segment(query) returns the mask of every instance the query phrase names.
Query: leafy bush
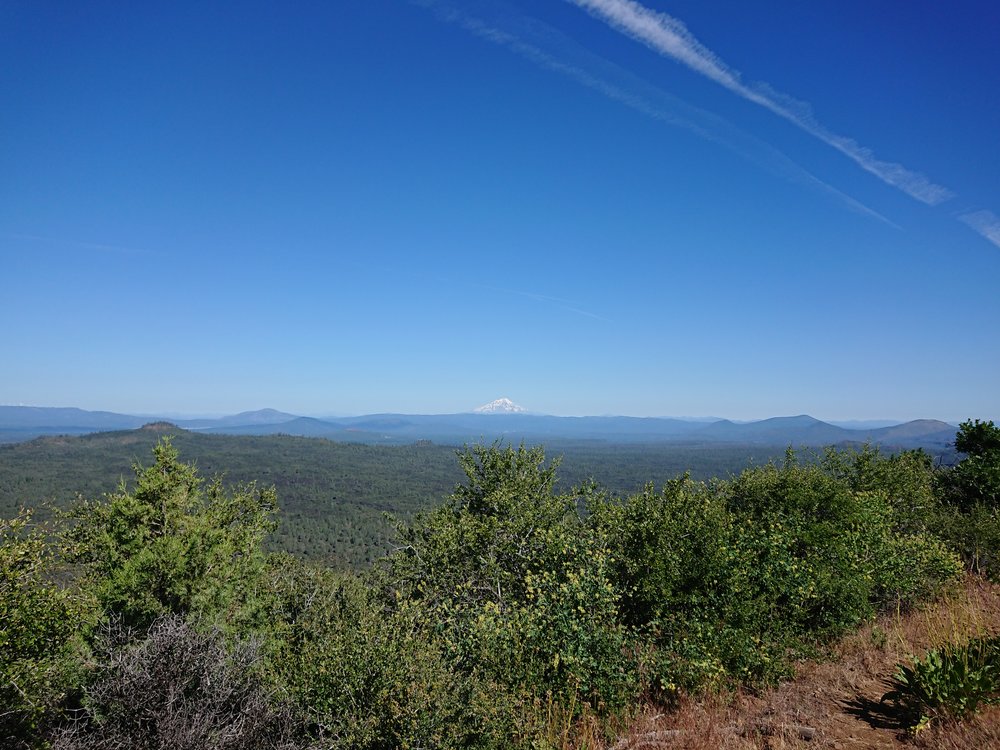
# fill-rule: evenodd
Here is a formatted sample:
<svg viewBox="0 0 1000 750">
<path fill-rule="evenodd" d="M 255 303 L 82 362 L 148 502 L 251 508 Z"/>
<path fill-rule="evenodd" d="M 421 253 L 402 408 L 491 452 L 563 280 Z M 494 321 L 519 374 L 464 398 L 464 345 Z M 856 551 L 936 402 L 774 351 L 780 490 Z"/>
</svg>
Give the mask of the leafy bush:
<svg viewBox="0 0 1000 750">
<path fill-rule="evenodd" d="M 963 570 L 961 558 L 936 536 L 927 533 L 921 534 L 900 535 L 884 539 L 884 555 L 875 563 L 873 600 L 883 611 L 894 605 L 909 608 L 921 602 L 932 599 L 948 586 L 959 580 Z"/>
<path fill-rule="evenodd" d="M 95 645 L 95 662 L 85 688 L 86 717 L 54 735 L 53 750 L 115 750 L 126 747 L 136 750 L 293 750 L 291 714 L 273 696 L 261 679 L 259 649 L 253 642 L 243 642 L 228 650 L 219 631 L 200 632 L 177 616 L 168 616 L 155 621 L 143 639 L 136 641 L 134 632 L 118 626 L 110 627 Z"/>
<path fill-rule="evenodd" d="M 919 532 L 908 511 L 933 501 L 926 463 L 918 456 L 885 458 L 872 450 L 843 453 L 830 452 L 822 462 L 803 463 L 790 451 L 784 463 L 748 469 L 728 482 L 708 486 L 681 478 L 657 493 L 651 489 L 620 502 L 604 501 L 595 504 L 590 520 L 615 551 L 616 586 L 621 590 L 625 621 L 649 635 L 655 648 L 648 668 L 653 686 L 668 691 L 727 681 L 771 681 L 788 673 L 790 656 L 816 640 L 854 627 L 881 609 L 912 603 L 933 595 L 961 572 L 957 559 L 934 536 Z M 906 492 L 918 492 L 920 499 L 910 502 Z"/>
<path fill-rule="evenodd" d="M 991 422 L 968 421 L 962 423 L 956 437 L 956 449 L 967 455 L 957 465 L 940 471 L 937 477 L 937 492 L 944 503 L 936 518 L 935 531 L 960 553 L 970 569 L 995 577 L 1000 575 L 1000 429 Z"/>
<path fill-rule="evenodd" d="M 135 464 L 136 489 L 129 493 L 123 485 L 103 502 L 79 504 L 68 516 L 76 522 L 65 535 L 72 561 L 86 565 L 93 590 L 105 613 L 133 626 L 147 626 L 163 614 L 191 612 L 222 621 L 248 617 L 264 558 L 262 540 L 275 527 L 272 518 L 277 506 L 274 491 L 245 485 L 229 495 L 217 479 L 205 489 L 195 468 L 180 461 L 168 438 L 154 448 L 155 463 L 147 468 Z"/>
<path fill-rule="evenodd" d="M 385 585 L 398 596 L 396 611 L 414 610 L 456 666 L 477 682 L 470 701 L 488 714 L 489 734 L 503 747 L 496 728 L 535 723 L 536 698 L 547 695 L 561 711 L 620 707 L 636 697 L 640 690 L 632 632 L 619 618 L 619 589 L 614 585 L 613 556 L 582 520 L 580 494 L 556 495 L 554 465 L 546 466 L 542 449 L 492 446 L 468 449 L 458 456 L 468 482 L 458 487 L 448 503 L 400 528 L 401 549 L 386 561 Z"/>
<path fill-rule="evenodd" d="M 882 701 L 891 700 L 904 707 L 910 716 L 912 725 L 921 728 L 935 718 L 963 718 L 977 711 L 982 704 L 995 703 L 1000 697 L 1000 637 L 976 639 L 960 644 L 950 644 L 928 651 L 923 659 L 915 659 L 912 666 L 899 665 L 895 678 L 895 688 L 883 696 Z"/>
<path fill-rule="evenodd" d="M 319 747 L 366 750 L 421 747 L 462 747 L 468 724 L 466 681 L 420 622 L 415 609 L 404 605 L 394 612 L 387 611 L 374 588 L 356 576 L 344 576 L 286 559 L 274 563 L 270 578 L 273 594 L 271 605 L 272 633 L 271 673 L 291 699 Z"/>
<path fill-rule="evenodd" d="M 666 617 L 688 616 L 701 610 L 713 595 L 726 554 L 727 541 L 731 533 L 729 515 L 721 497 L 704 484 L 684 476 L 665 484 L 659 492 L 650 484 L 640 493 L 619 502 L 598 496 L 587 506 L 590 512 L 588 523 L 611 553 L 616 583 L 622 598 L 620 608 L 625 622 L 633 626 L 642 627 Z"/>
<path fill-rule="evenodd" d="M 826 473 L 846 483 L 852 492 L 879 494 L 885 498 L 892 510 L 892 526 L 902 533 L 915 534 L 923 533 L 933 526 L 939 503 L 936 491 L 937 474 L 931 456 L 923 450 L 911 450 L 885 455 L 876 447 L 866 445 L 859 449 L 837 450 L 829 447 L 823 454 L 821 465 Z"/>
<path fill-rule="evenodd" d="M 755 616 L 775 617 L 776 607 L 783 611 L 779 618 L 797 632 L 840 632 L 870 617 L 877 609 L 915 602 L 933 594 L 960 573 L 955 557 L 929 534 L 910 531 L 916 527 L 908 511 L 913 507 L 897 494 L 899 486 L 889 480 L 882 489 L 878 481 L 857 479 L 864 476 L 894 475 L 902 465 L 898 459 L 881 459 L 865 451 L 846 460 L 869 465 L 849 479 L 831 470 L 830 465 L 801 465 L 789 460 L 781 468 L 773 465 L 745 471 L 727 487 L 731 506 L 744 518 L 736 544 L 746 552 L 742 562 L 761 596 L 752 610 Z M 891 465 L 888 470 L 879 469 L 880 462 Z"/>
<path fill-rule="evenodd" d="M 937 526 L 938 533 L 959 553 L 970 570 L 995 578 L 1000 574 L 1000 508 L 990 507 L 976 502 L 965 510 L 954 507 L 945 508 L 939 516 Z"/>
<path fill-rule="evenodd" d="M 485 673 L 495 682 L 506 683 L 515 691 L 524 690 L 537 695 L 550 694 L 568 704 L 585 702 L 600 710 L 621 708 L 638 695 L 639 683 L 631 634 L 618 618 L 618 597 L 607 571 L 610 559 L 607 549 L 580 546 L 566 548 L 564 559 L 525 576 L 527 591 L 524 600 L 502 607 L 488 601 L 471 620 L 468 632 L 468 648 Z"/>
<path fill-rule="evenodd" d="M 976 505 L 981 505 L 994 509 L 1000 506 L 1000 428 L 991 421 L 969 420 L 961 424 L 955 440 L 956 450 L 967 455 L 955 466 L 942 472 L 939 478 L 939 489 L 946 502 L 965 511 Z"/>
<path fill-rule="evenodd" d="M 620 593 L 620 616 L 648 645 L 640 660 L 648 688 L 662 699 L 671 702 L 681 689 L 690 690 L 723 683 L 733 665 L 725 656 L 733 639 L 742 637 L 727 620 L 723 610 L 741 593 L 733 589 L 733 517 L 717 487 L 709 486 L 684 476 L 665 484 L 659 492 L 649 485 L 639 494 L 619 501 L 598 497 L 591 503 L 588 523 L 610 551 L 615 587 Z M 759 642 L 753 646 L 754 654 L 761 651 Z"/>
<path fill-rule="evenodd" d="M 418 515 L 410 525 L 399 524 L 400 550 L 386 561 L 392 585 L 433 609 L 441 604 L 479 606 L 491 600 L 502 609 L 507 603 L 524 601 L 527 592 L 525 575 L 561 558 L 564 550 L 581 540 L 583 525 L 577 512 L 577 497 L 554 494 L 556 462 L 546 467 L 542 448 L 476 446 L 457 455 L 467 479 L 444 504 L 429 513 Z"/>
<path fill-rule="evenodd" d="M 6 747 L 29 746 L 47 720 L 52 720 L 72 687 L 72 642 L 82 620 L 86 619 L 85 606 L 54 582 L 55 559 L 42 531 L 31 527 L 31 513 L 23 512 L 12 520 L 0 519 L 0 743 Z"/>
<path fill-rule="evenodd" d="M 1000 524 L 963 527 L 994 507 L 942 505 L 934 498 L 933 470 L 923 453 L 884 456 L 870 447 L 804 461 L 790 450 L 783 463 L 751 468 L 725 482 L 701 483 L 684 476 L 618 500 L 589 485 L 567 493 L 556 492 L 556 462 L 547 462 L 541 447 L 477 446 L 458 453 L 466 479 L 440 507 L 398 525 L 398 549 L 365 574 L 341 574 L 262 551 L 275 508 L 274 492 L 246 485 L 228 493 L 217 480 L 207 486 L 167 442 L 158 444 L 153 467 L 135 467 L 136 486 L 77 507 L 64 534 L 69 560 L 83 564 L 82 592 L 97 601 L 90 620 L 121 624 L 94 642 L 83 691 L 86 720 L 54 737 L 60 748 L 236 747 L 284 747 L 296 739 L 314 750 L 541 747 L 582 719 L 595 731 L 644 695 L 669 703 L 685 690 L 774 680 L 788 673 L 792 657 L 890 607 L 929 598 L 960 573 L 959 561 L 935 534 L 952 527 L 949 538 L 973 540 L 978 558 L 993 560 Z M 17 708 L 0 719 L 20 724 L 6 732 L 41 741 L 41 719 L 72 687 L 69 673 L 72 600 L 51 582 L 52 552 L 21 520 L 0 527 L 0 640 L 0 676 L 27 690 L 24 702 L 2 684 Z M 906 685 L 930 679 L 914 666 Z"/>
</svg>

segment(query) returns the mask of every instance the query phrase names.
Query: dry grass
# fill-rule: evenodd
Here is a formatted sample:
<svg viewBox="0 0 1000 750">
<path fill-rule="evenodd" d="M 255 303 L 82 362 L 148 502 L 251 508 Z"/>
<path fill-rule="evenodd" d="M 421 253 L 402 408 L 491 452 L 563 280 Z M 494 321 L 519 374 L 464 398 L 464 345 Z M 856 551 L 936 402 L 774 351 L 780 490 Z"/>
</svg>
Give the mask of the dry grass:
<svg viewBox="0 0 1000 750">
<path fill-rule="evenodd" d="M 1000 748 L 1000 708 L 990 709 L 964 723 L 935 725 L 915 736 L 905 729 L 902 718 L 890 704 L 880 703 L 898 664 L 922 655 L 928 648 L 989 633 L 1000 633 L 1000 586 L 970 575 L 959 588 L 940 600 L 916 611 L 887 614 L 832 646 L 830 660 L 798 663 L 794 679 L 758 694 L 747 691 L 684 699 L 676 710 L 667 713 L 648 706 L 615 741 L 602 743 L 590 733 L 571 746 L 579 750 L 658 750 L 662 749 L 707 750 L 790 750 L 798 748 L 833 748 L 844 750 L 859 748 L 930 748 L 947 750 Z"/>
</svg>

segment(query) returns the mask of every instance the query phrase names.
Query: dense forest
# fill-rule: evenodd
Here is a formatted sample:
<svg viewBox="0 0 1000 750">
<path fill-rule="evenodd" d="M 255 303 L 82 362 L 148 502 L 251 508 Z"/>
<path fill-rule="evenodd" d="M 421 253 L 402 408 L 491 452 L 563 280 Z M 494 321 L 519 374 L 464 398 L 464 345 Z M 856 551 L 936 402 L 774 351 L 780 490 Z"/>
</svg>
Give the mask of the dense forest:
<svg viewBox="0 0 1000 750">
<path fill-rule="evenodd" d="M 277 528 L 267 538 L 268 549 L 281 550 L 339 568 L 362 568 L 389 550 L 393 531 L 386 512 L 405 519 L 442 501 L 462 478 L 455 447 L 422 442 L 406 446 L 378 446 L 290 436 L 229 436 L 188 432 L 162 423 L 137 430 L 68 437 L 46 437 L 19 444 L 0 445 L 0 517 L 11 517 L 23 506 L 36 508 L 36 518 L 47 518 L 52 508 L 67 507 L 78 495 L 94 498 L 114 489 L 122 479 L 135 485 L 131 465 L 146 458 L 160 437 L 170 436 L 175 448 L 206 477 L 220 476 L 228 487 L 253 480 L 276 488 L 280 505 Z M 659 485 L 686 471 L 698 480 L 732 476 L 753 463 L 760 464 L 781 456 L 785 447 L 713 444 L 610 444 L 562 441 L 548 444 L 548 455 L 562 458 L 558 487 L 569 489 L 592 479 L 613 494 L 625 495 L 638 491 L 647 481 Z"/>
<path fill-rule="evenodd" d="M 279 522 L 279 492 L 258 463 L 259 484 L 210 478 L 217 466 L 182 459 L 183 436 L 153 435 L 152 462 L 134 465 L 132 479 L 106 494 L 91 493 L 42 522 L 27 509 L 0 520 L 0 738 L 9 747 L 38 748 L 539 748 L 563 746 L 578 726 L 607 733 L 641 701 L 668 708 L 683 694 L 774 682 L 789 674 L 792 662 L 885 610 L 913 608 L 954 584 L 965 567 L 989 576 L 1000 572 L 1000 430 L 991 421 L 962 424 L 955 442 L 961 461 L 943 469 L 921 450 L 888 455 L 869 447 L 804 457 L 789 449 L 777 460 L 706 482 L 684 474 L 622 494 L 596 484 L 559 481 L 560 464 L 536 447 L 472 446 L 456 456 L 460 480 L 443 502 L 396 519 L 393 548 L 360 571 L 340 570 L 266 547 Z M 436 454 L 429 445 L 398 455 L 429 482 L 449 480 L 420 456 Z M 931 710 L 916 671 L 895 696 L 920 712 Z M 990 700 L 1000 692 L 993 661 L 978 684 Z M 983 660 L 1000 660 L 994 639 L 965 652 Z M 253 455 L 240 468 L 253 474 Z"/>
</svg>

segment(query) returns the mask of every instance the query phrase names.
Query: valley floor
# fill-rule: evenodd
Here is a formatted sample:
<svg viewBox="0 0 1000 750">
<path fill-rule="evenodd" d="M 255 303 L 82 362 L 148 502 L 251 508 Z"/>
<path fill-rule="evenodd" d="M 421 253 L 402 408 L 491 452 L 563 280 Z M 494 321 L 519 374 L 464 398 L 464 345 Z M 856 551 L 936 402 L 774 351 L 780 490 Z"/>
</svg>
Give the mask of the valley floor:
<svg viewBox="0 0 1000 750">
<path fill-rule="evenodd" d="M 888 614 L 837 643 L 828 661 L 803 661 L 796 667 L 796 677 L 772 689 L 757 693 L 741 691 L 734 694 L 684 701 L 675 713 L 649 713 L 638 718 L 617 742 L 604 744 L 605 750 L 654 750 L 680 748 L 687 750 L 790 750 L 794 748 L 855 749 L 931 748 L 945 750 L 1000 748 L 1000 707 L 988 708 L 973 719 L 957 724 L 935 724 L 915 735 L 906 731 L 892 703 L 880 703 L 898 662 L 909 662 L 913 654 L 921 658 L 928 648 L 976 635 L 1000 633 L 1000 586 L 970 575 L 959 589 L 943 600 L 912 612 Z"/>
</svg>

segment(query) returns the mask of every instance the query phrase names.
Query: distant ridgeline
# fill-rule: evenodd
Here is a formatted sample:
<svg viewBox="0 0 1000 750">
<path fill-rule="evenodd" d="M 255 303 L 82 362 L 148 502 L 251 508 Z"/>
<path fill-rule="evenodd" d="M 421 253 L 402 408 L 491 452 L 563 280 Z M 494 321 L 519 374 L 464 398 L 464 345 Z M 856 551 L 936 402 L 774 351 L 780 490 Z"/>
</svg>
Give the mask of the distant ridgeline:
<svg viewBox="0 0 1000 750">
<path fill-rule="evenodd" d="M 891 449 L 924 448 L 934 453 L 945 453 L 955 434 L 955 426 L 935 420 L 920 420 L 876 428 L 844 428 L 804 415 L 741 423 L 728 420 L 701 421 L 667 418 L 609 417 L 563 417 L 529 414 L 508 399 L 499 399 L 470 413 L 438 415 L 379 414 L 331 419 L 304 417 L 268 409 L 243 413 L 219 418 L 170 420 L 179 428 L 209 434 L 250 435 L 290 435 L 371 444 L 404 445 L 424 440 L 453 445 L 501 439 L 509 442 L 546 443 L 554 441 L 599 441 L 607 443 L 640 443 L 739 444 L 813 446 L 860 444 L 871 442 Z M 159 424 L 155 418 L 63 408 L 0 406 L 0 442 L 18 442 L 45 435 L 76 435 L 102 431 L 137 429 L 148 423 Z"/>
</svg>

